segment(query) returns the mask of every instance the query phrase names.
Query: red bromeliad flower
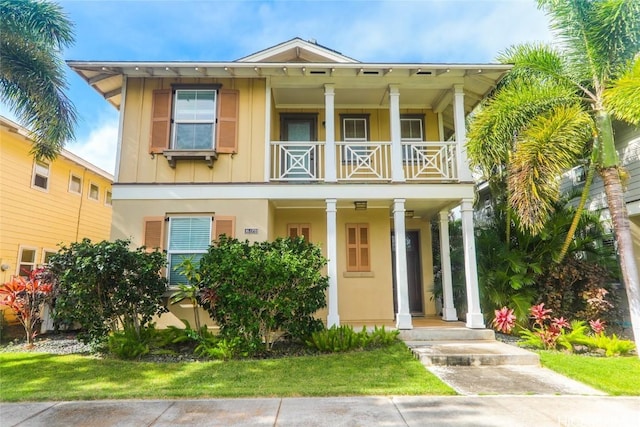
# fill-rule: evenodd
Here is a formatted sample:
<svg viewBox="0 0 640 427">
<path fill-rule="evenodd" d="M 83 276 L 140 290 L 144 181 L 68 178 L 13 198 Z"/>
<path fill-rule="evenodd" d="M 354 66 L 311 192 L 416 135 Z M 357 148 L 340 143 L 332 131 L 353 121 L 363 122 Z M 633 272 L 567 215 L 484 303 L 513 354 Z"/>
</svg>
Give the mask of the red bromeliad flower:
<svg viewBox="0 0 640 427">
<path fill-rule="evenodd" d="M 570 328 L 570 324 L 569 323 L 564 317 L 559 317 L 561 318 L 553 318 L 552 321 L 552 325 L 560 329 L 566 328 Z"/>
<path fill-rule="evenodd" d="M 514 310 L 503 306 L 500 310 L 495 310 L 495 317 L 493 321 L 494 327 L 500 332 L 506 333 L 510 333 L 515 324 L 516 316 L 513 314 Z"/>
<path fill-rule="evenodd" d="M 536 324 L 542 326 L 544 321 L 545 320 L 550 318 L 549 314 L 553 310 L 544 308 L 544 303 L 540 303 L 540 304 L 532 306 L 530 309 L 531 316 Z"/>
<path fill-rule="evenodd" d="M 589 324 L 591 328 L 595 334 L 599 334 L 603 332 L 605 328 L 605 322 L 600 320 L 601 319 L 597 319 L 595 320 L 591 320 L 590 319 Z"/>
</svg>

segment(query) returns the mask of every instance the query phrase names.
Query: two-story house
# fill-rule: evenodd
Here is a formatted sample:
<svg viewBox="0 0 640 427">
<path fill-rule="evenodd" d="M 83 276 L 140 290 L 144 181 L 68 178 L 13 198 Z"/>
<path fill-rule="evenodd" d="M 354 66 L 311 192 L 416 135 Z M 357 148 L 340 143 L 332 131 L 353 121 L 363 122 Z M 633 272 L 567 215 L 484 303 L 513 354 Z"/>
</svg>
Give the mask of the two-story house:
<svg viewBox="0 0 640 427">
<path fill-rule="evenodd" d="M 64 149 L 54 161 L 35 160 L 30 153 L 33 143 L 28 130 L 8 119 L 0 116 L 0 279 L 3 284 L 18 275 L 25 276 L 36 267 L 47 263 L 48 258 L 59 250 L 59 245 L 79 241 L 86 237 L 94 241 L 109 239 L 112 215 L 112 188 L 113 176 L 70 152 Z"/>
<path fill-rule="evenodd" d="M 327 310 L 320 314 L 329 326 L 340 324 L 394 324 L 401 329 L 412 329 L 412 317 L 435 315 L 430 220 L 440 218 L 445 289 L 444 320 L 456 320 L 458 315 L 450 297 L 451 281 L 447 230 L 448 210 L 460 206 L 464 230 L 468 313 L 464 315 L 468 328 L 485 327 L 479 304 L 473 226 L 474 185 L 465 155 L 465 117 L 507 71 L 510 66 L 495 64 L 362 63 L 318 44 L 296 38 L 231 62 L 126 62 L 68 61 L 69 66 L 120 111 L 120 128 L 114 188 L 112 238 L 131 238 L 134 244 L 162 248 L 168 254 L 168 278 L 172 285 L 184 280 L 173 268 L 186 256 L 199 256 L 221 233 L 252 241 L 270 240 L 280 236 L 302 236 L 321 246 L 328 260 L 327 271 L 330 280 Z"/>
</svg>

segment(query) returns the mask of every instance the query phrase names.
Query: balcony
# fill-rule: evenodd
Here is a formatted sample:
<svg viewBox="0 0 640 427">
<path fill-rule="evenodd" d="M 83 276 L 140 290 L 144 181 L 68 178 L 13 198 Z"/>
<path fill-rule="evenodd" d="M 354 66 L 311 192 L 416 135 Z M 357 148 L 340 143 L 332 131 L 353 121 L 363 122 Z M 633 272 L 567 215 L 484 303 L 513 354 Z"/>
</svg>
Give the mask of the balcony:
<svg viewBox="0 0 640 427">
<path fill-rule="evenodd" d="M 334 170 L 337 182 L 392 182 L 394 164 L 398 164 L 398 168 L 402 169 L 402 175 L 406 181 L 421 182 L 458 182 L 458 173 L 456 156 L 457 142 L 428 142 L 422 141 L 402 142 L 399 157 L 394 163 L 392 143 L 388 141 L 370 142 L 351 142 L 337 141 L 333 147 L 334 153 L 326 153 L 330 146 L 321 141 L 270 141 L 270 181 L 295 182 L 323 182 L 327 173 L 326 158 L 335 158 Z"/>
</svg>

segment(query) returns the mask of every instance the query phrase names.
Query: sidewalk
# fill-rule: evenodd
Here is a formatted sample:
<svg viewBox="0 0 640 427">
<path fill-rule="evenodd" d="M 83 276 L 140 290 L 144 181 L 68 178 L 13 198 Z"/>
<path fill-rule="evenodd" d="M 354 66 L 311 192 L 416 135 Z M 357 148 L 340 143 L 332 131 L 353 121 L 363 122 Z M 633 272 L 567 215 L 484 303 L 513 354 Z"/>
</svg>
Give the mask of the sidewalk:
<svg viewBox="0 0 640 427">
<path fill-rule="evenodd" d="M 298 427 L 309 426 L 435 426 L 512 427 L 533 425 L 537 427 L 558 426 L 585 427 L 608 426 L 612 427 L 640 425 L 640 397 L 570 396 L 454 396 L 444 397 L 406 396 L 400 397 L 267 398 L 259 399 L 235 399 L 143 401 L 142 400 L 8 403 L 0 404 L 0 426 L 21 426 L 65 427 L 74 426 L 100 427 L 111 426 L 294 426 Z"/>
</svg>

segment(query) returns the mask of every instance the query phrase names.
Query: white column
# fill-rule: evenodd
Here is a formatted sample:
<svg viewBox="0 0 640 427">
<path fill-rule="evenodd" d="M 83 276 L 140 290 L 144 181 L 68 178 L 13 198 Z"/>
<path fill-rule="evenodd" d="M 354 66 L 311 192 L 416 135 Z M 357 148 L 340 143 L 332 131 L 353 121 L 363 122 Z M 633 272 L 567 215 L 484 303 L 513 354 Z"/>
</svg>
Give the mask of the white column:
<svg viewBox="0 0 640 427">
<path fill-rule="evenodd" d="M 394 223 L 395 253 L 395 273 L 397 297 L 397 302 L 396 325 L 397 329 L 413 329 L 412 320 L 410 312 L 408 290 L 407 268 L 406 247 L 405 216 L 405 199 L 394 199 L 394 205 L 393 209 Z"/>
<path fill-rule="evenodd" d="M 456 84 L 454 87 L 454 103 L 453 107 L 454 111 L 454 124 L 457 147 L 456 152 L 458 171 L 458 180 L 465 182 L 469 182 L 473 181 L 466 153 L 466 130 L 464 104 L 464 93 L 462 84 Z"/>
<path fill-rule="evenodd" d="M 271 173 L 271 149 L 272 151 L 271 142 L 271 92 L 270 79 L 268 76 L 266 80 L 265 93 L 265 140 L 264 173 L 264 182 L 269 182 Z"/>
<path fill-rule="evenodd" d="M 333 84 L 325 84 L 325 135 L 325 182 L 336 182 L 336 150 L 335 141 L 334 100 L 335 92 Z"/>
<path fill-rule="evenodd" d="M 327 271 L 329 279 L 328 300 L 328 304 L 327 327 L 340 326 L 340 321 L 338 311 L 337 264 L 337 239 L 336 230 L 337 226 L 336 203 L 336 199 L 326 199 L 327 225 L 327 256 L 328 262 L 327 267 Z"/>
<path fill-rule="evenodd" d="M 391 177 L 393 182 L 404 182 L 405 180 L 402 159 L 401 130 L 400 123 L 399 90 L 397 85 L 389 85 L 390 130 L 391 144 Z"/>
<path fill-rule="evenodd" d="M 444 210 L 439 213 L 440 220 L 439 224 L 440 244 L 441 269 L 442 275 L 443 307 L 443 320 L 448 321 L 454 321 L 458 320 L 456 309 L 454 305 L 453 295 L 452 276 L 450 253 L 449 220 L 449 214 L 448 210 Z"/>
<path fill-rule="evenodd" d="M 468 310 L 466 317 L 466 326 L 470 328 L 484 328 L 485 326 L 483 317 L 480 306 L 478 280 L 476 259 L 475 240 L 473 217 L 473 204 L 471 199 L 463 199 L 461 207 L 462 230 L 464 250 L 464 256 L 467 300 Z"/>
</svg>

